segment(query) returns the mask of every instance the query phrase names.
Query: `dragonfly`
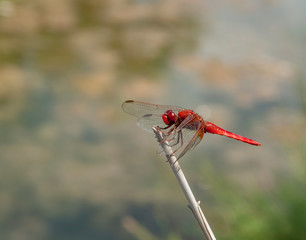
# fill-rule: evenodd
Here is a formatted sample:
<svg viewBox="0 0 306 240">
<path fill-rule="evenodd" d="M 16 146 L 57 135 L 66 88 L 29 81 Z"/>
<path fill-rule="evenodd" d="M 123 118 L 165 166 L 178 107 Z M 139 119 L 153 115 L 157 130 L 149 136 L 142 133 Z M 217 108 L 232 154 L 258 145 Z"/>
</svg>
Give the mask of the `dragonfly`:
<svg viewBox="0 0 306 240">
<path fill-rule="evenodd" d="M 152 128 L 155 127 L 163 134 L 163 141 L 167 141 L 173 149 L 173 153 L 179 161 L 188 151 L 196 147 L 201 141 L 205 133 L 216 134 L 232 138 L 256 146 L 261 146 L 261 143 L 253 140 L 233 133 L 223 129 L 210 122 L 206 121 L 198 114 L 192 110 L 175 106 L 154 104 L 131 100 L 127 100 L 122 105 L 123 111 L 138 118 L 137 125 L 146 131 L 153 132 Z"/>
</svg>

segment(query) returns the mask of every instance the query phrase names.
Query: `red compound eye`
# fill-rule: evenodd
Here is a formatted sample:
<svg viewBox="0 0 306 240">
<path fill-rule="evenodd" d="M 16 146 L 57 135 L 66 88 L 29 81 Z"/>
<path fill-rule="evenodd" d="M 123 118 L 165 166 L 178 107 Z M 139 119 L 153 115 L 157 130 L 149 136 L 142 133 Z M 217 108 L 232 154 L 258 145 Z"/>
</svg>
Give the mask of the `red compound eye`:
<svg viewBox="0 0 306 240">
<path fill-rule="evenodd" d="M 168 117 L 166 113 L 165 112 L 162 116 L 162 118 L 165 124 L 168 125 L 169 125 L 169 122 Z"/>
<path fill-rule="evenodd" d="M 174 112 L 170 110 L 168 113 L 168 120 L 173 123 L 175 123 L 176 119 L 176 116 Z"/>
<path fill-rule="evenodd" d="M 175 123 L 176 121 L 177 116 L 176 115 L 173 111 L 169 110 L 165 112 L 162 116 L 163 120 L 166 125 L 170 125 Z"/>
</svg>

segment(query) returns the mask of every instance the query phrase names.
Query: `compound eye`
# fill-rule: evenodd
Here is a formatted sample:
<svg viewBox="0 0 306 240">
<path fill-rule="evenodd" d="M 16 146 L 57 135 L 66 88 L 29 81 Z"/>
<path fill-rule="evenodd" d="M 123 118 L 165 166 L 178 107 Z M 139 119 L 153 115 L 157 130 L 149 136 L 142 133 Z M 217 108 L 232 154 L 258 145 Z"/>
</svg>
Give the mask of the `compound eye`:
<svg viewBox="0 0 306 240">
<path fill-rule="evenodd" d="M 169 111 L 168 114 L 168 120 L 172 122 L 173 123 L 175 123 L 176 119 L 176 115 L 173 111 Z"/>
<path fill-rule="evenodd" d="M 163 120 L 166 125 L 169 125 L 168 115 L 167 112 L 163 114 L 162 117 Z"/>
</svg>

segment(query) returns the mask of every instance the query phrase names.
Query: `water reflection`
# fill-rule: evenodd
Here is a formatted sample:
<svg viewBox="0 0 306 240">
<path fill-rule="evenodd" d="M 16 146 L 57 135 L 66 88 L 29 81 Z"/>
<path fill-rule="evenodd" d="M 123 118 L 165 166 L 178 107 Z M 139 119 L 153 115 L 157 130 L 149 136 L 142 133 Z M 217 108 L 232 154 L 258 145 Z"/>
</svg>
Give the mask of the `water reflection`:
<svg viewBox="0 0 306 240">
<path fill-rule="evenodd" d="M 304 158 L 305 154 L 305 117 L 302 109 L 305 90 L 304 75 L 304 41 L 300 31 L 304 26 L 303 1 L 259 1 L 252 3 L 241 1 L 144 1 L 130 1 L 126 0 L 106 1 L 91 0 L 87 1 L 20 1 L 6 0 L 0 2 L 0 180 L 0 203 L 1 239 L 52 239 L 56 238 L 103 239 L 140 239 L 142 229 L 153 238 L 198 239 L 201 234 L 190 213 L 182 209 L 186 204 L 167 165 L 155 152 L 157 148 L 155 138 L 137 128 L 135 120 L 125 115 L 120 107 L 124 100 L 133 99 L 192 108 L 205 104 L 212 110 L 210 120 L 232 131 L 263 141 L 263 147 L 256 150 L 220 137 L 205 136 L 201 145 L 182 162 L 186 174 L 206 210 L 208 220 L 218 238 L 249 239 L 254 236 L 280 239 L 281 233 L 288 238 L 306 237 L 302 225 L 305 219 L 305 199 L 300 190 L 305 188 Z M 292 229 L 282 233 L 284 225 Z M 283 217 L 284 209 L 288 209 L 287 218 Z"/>
</svg>

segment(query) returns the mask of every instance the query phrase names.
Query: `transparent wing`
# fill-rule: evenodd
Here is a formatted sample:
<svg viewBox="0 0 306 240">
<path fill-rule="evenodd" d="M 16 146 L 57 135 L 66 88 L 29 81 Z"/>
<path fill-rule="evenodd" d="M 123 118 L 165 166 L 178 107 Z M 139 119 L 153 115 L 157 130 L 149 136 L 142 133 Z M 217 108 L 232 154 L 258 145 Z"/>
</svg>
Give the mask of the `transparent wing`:
<svg viewBox="0 0 306 240">
<path fill-rule="evenodd" d="M 185 144 L 187 145 L 183 145 L 180 150 L 179 148 L 179 153 L 176 154 L 177 157 L 178 155 L 177 160 L 178 160 L 182 157 L 190 150 L 196 147 L 201 141 L 203 137 L 204 133 L 204 132 L 201 127 L 193 136 L 188 143 Z"/>
<path fill-rule="evenodd" d="M 163 121 L 161 114 L 147 114 L 138 119 L 137 124 L 139 127 L 151 133 L 153 133 L 152 127 L 157 126 L 161 128 L 163 128 L 167 126 Z"/>
<path fill-rule="evenodd" d="M 164 105 L 152 104 L 138 101 L 128 100 L 123 103 L 122 106 L 123 111 L 124 111 L 132 115 L 137 117 L 141 117 L 148 114 L 160 114 L 160 116 L 168 110 L 171 110 L 177 113 L 183 110 L 185 110 L 184 108 L 168 105 Z"/>
</svg>

